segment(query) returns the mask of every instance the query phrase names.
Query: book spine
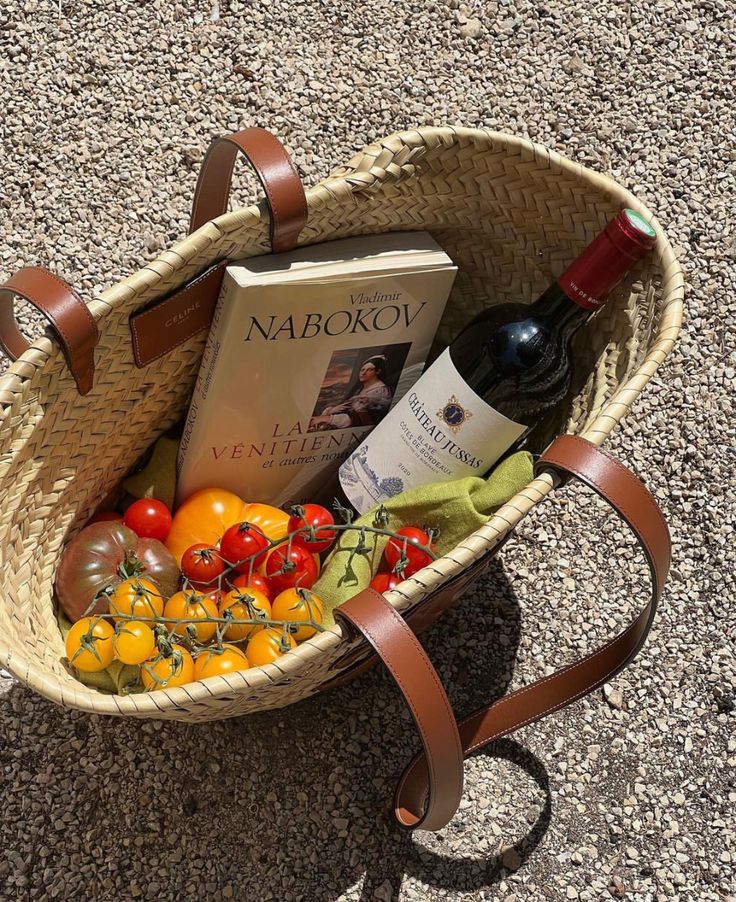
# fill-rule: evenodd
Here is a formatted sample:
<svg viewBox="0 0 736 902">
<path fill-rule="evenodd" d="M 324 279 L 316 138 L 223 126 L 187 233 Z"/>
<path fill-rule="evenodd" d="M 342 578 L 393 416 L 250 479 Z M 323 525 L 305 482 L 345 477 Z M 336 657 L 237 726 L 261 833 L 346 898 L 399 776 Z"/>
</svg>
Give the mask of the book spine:
<svg viewBox="0 0 736 902">
<path fill-rule="evenodd" d="M 177 476 L 181 475 L 188 450 L 196 433 L 204 428 L 202 413 L 204 404 L 210 389 L 222 345 L 220 325 L 223 318 L 223 313 L 232 289 L 232 282 L 226 271 L 220 297 L 216 306 L 194 389 L 177 456 Z"/>
</svg>

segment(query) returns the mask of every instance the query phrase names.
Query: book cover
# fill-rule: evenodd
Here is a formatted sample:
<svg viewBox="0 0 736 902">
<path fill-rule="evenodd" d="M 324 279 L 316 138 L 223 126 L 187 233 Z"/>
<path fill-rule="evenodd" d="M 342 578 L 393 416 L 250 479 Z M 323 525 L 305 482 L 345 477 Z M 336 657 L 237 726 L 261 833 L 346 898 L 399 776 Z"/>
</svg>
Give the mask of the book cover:
<svg viewBox="0 0 736 902">
<path fill-rule="evenodd" d="M 177 498 L 179 502 L 196 490 L 212 486 L 229 489 L 247 500 L 281 505 L 314 499 L 348 454 L 387 413 L 421 375 L 457 270 L 427 233 L 396 233 L 341 240 L 278 255 L 243 261 L 227 268 L 179 449 Z"/>
</svg>

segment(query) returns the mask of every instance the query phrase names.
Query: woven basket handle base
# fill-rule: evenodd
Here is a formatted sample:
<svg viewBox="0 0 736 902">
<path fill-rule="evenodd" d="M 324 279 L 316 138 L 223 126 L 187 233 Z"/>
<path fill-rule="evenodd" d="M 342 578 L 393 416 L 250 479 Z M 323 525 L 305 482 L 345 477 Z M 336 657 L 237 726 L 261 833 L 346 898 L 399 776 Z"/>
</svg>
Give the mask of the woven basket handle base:
<svg viewBox="0 0 736 902">
<path fill-rule="evenodd" d="M 649 632 L 670 565 L 670 540 L 667 525 L 655 500 L 640 480 L 618 462 L 584 439 L 566 434 L 556 439 L 536 464 L 537 472 L 550 471 L 561 483 L 576 477 L 608 502 L 629 525 L 643 548 L 650 569 L 652 590 L 649 601 L 636 618 L 623 632 L 583 659 L 518 690 L 456 722 L 436 671 L 405 621 L 381 595 L 368 588 L 335 610 L 335 616 L 363 634 L 385 663 L 406 700 L 420 734 L 423 750 L 410 762 L 399 780 L 394 803 L 394 816 L 402 828 L 437 830 L 445 826 L 455 814 L 462 791 L 462 759 L 504 736 L 574 702 L 609 681 L 634 658 Z"/>
</svg>

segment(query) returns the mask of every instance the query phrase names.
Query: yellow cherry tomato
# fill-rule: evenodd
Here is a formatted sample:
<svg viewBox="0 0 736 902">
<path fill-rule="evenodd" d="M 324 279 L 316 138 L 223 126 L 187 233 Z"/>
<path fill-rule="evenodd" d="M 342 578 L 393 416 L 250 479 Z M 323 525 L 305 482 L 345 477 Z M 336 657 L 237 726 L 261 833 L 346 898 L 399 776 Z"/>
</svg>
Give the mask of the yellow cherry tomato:
<svg viewBox="0 0 736 902">
<path fill-rule="evenodd" d="M 180 645 L 173 645 L 171 654 L 167 656 L 157 653 L 141 665 L 141 680 L 145 689 L 149 691 L 180 686 L 194 681 L 194 662 L 190 653 Z"/>
<path fill-rule="evenodd" d="M 227 594 L 223 599 L 219 607 L 221 617 L 225 616 L 225 612 L 229 611 L 234 620 L 251 620 L 271 617 L 271 603 L 265 594 L 256 588 L 236 588 Z M 242 623 L 233 623 L 224 630 L 224 637 L 232 642 L 248 638 L 264 626 Z"/>
<path fill-rule="evenodd" d="M 191 624 L 195 628 L 197 640 L 202 643 L 209 641 L 216 633 L 219 614 L 216 601 L 212 594 L 207 595 L 191 590 L 184 590 L 176 593 L 167 601 L 162 615 L 167 619 L 167 627 L 181 637 L 186 635 L 189 623 L 172 623 L 176 620 L 197 621 Z M 208 618 L 214 618 L 213 622 Z"/>
<path fill-rule="evenodd" d="M 213 648 L 201 652 L 195 660 L 194 667 L 194 677 L 198 680 L 213 676 L 247 669 L 250 666 L 244 652 L 232 645 L 225 643 L 221 649 Z"/>
<path fill-rule="evenodd" d="M 112 662 L 114 658 L 113 644 L 114 630 L 110 623 L 100 617 L 87 617 L 79 620 L 72 626 L 67 635 L 65 642 L 66 654 L 71 664 L 79 671 L 89 673 L 98 672 L 107 668 Z"/>
<path fill-rule="evenodd" d="M 115 657 L 123 663 L 130 665 L 140 664 L 150 658 L 156 647 L 155 635 L 149 624 L 139 621 L 118 621 L 113 643 Z"/>
<path fill-rule="evenodd" d="M 251 667 L 260 666 L 271 663 L 284 655 L 292 648 L 296 648 L 296 641 L 288 634 L 284 634 L 281 629 L 267 628 L 256 632 L 250 639 L 246 649 L 246 657 Z"/>
<path fill-rule="evenodd" d="M 161 617 L 164 607 L 164 598 L 158 586 L 150 580 L 144 578 L 132 577 L 121 582 L 115 589 L 109 600 L 109 610 L 116 620 Z"/>
<path fill-rule="evenodd" d="M 293 588 L 282 591 L 274 600 L 272 607 L 272 619 L 296 622 L 312 621 L 320 626 L 324 618 L 324 604 L 318 596 L 306 589 Z M 316 627 L 308 623 L 291 633 L 294 639 L 299 642 L 309 638 L 317 632 Z"/>
</svg>

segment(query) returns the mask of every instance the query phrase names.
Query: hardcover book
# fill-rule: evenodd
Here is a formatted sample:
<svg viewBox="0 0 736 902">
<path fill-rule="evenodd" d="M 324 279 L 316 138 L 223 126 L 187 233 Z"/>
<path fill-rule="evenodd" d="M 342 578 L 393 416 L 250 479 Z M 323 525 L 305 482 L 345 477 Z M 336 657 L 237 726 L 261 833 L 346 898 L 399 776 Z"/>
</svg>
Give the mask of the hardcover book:
<svg viewBox="0 0 736 902">
<path fill-rule="evenodd" d="M 179 502 L 198 489 L 215 486 L 231 490 L 245 499 L 280 505 L 314 500 L 352 449 L 381 420 L 421 374 L 457 271 L 452 262 L 427 232 L 402 232 L 343 239 L 286 253 L 248 259 L 227 267 L 179 449 L 177 495 Z"/>
</svg>

